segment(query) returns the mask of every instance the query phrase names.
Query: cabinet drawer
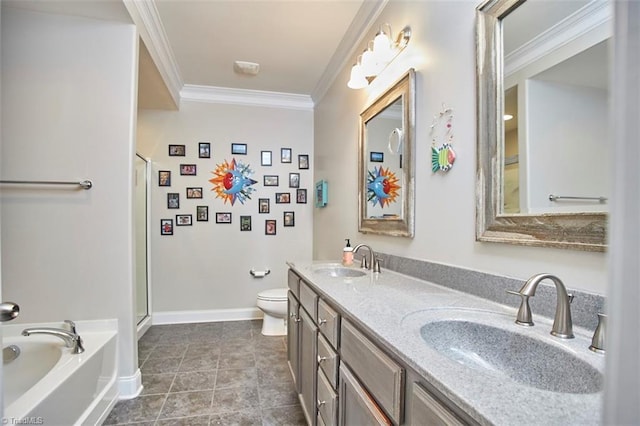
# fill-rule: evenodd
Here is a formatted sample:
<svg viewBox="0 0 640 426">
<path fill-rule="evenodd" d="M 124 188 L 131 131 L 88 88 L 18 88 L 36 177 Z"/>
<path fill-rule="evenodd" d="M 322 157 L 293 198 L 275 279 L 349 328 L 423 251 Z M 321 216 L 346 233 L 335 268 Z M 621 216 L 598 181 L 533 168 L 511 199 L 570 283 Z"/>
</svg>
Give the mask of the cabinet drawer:
<svg viewBox="0 0 640 426">
<path fill-rule="evenodd" d="M 333 426 L 337 424 L 337 410 L 338 406 L 337 401 L 337 394 L 334 390 L 324 374 L 321 370 L 318 371 L 317 392 L 317 398 L 318 414 L 322 419 L 324 424 Z"/>
<path fill-rule="evenodd" d="M 318 335 L 318 364 L 320 368 L 325 374 L 333 388 L 337 388 L 338 378 L 338 355 L 328 342 L 322 335 Z"/>
<path fill-rule="evenodd" d="M 318 297 L 316 293 L 310 288 L 308 284 L 301 280 L 300 281 L 300 297 L 299 299 L 301 304 L 315 323 L 317 317 L 317 301 Z"/>
<path fill-rule="evenodd" d="M 347 364 L 378 403 L 387 413 L 396 424 L 402 423 L 403 390 L 404 384 L 404 369 L 383 352 L 370 340 L 347 321 L 343 321 L 341 328 L 341 360 Z"/>
<path fill-rule="evenodd" d="M 463 426 L 464 424 L 445 406 L 417 383 L 413 383 L 411 407 L 411 423 L 415 425 L 450 426 Z"/>
<path fill-rule="evenodd" d="M 323 300 L 319 298 L 318 304 L 317 323 L 320 331 L 327 339 L 332 346 L 337 349 L 338 345 L 340 315 Z"/>
<path fill-rule="evenodd" d="M 299 298 L 299 287 L 300 279 L 299 277 L 293 270 L 289 269 L 288 272 L 288 286 L 290 290 L 294 295 L 298 300 Z"/>
</svg>

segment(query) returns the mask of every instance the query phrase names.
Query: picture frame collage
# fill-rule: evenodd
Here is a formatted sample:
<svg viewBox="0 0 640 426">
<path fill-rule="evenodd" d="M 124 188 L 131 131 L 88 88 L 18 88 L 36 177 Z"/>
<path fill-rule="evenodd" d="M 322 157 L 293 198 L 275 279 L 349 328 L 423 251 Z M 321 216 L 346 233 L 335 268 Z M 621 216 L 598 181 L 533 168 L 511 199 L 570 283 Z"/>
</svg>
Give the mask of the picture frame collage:
<svg viewBox="0 0 640 426">
<path fill-rule="evenodd" d="M 281 222 L 283 228 L 295 227 L 295 210 L 286 207 L 297 204 L 307 204 L 308 190 L 303 186 L 305 170 L 310 168 L 309 154 L 298 154 L 294 156 L 293 148 L 283 147 L 279 149 L 280 165 L 298 167 L 292 171 L 287 171 L 281 181 L 281 175 L 269 172 L 267 168 L 273 167 L 279 151 L 267 150 L 260 150 L 260 167 L 265 169 L 261 180 L 256 183 L 261 184 L 265 193 L 257 197 L 257 214 L 268 215 L 264 220 L 264 235 L 276 235 L 279 220 L 273 217 L 272 206 L 278 210 L 283 208 Z M 166 188 L 167 209 L 176 211 L 175 218 L 164 218 L 160 220 L 161 235 L 174 235 L 174 227 L 193 226 L 193 215 L 196 222 L 209 222 L 209 205 L 195 205 L 195 214 L 181 213 L 189 205 L 190 201 L 181 202 L 182 194 L 185 200 L 203 200 L 206 183 L 202 187 L 197 183 L 185 187 L 182 192 L 172 191 L 176 180 L 172 179 L 174 170 L 158 170 L 158 187 Z M 205 167 L 200 163 L 186 161 L 179 164 L 177 171 L 181 177 L 198 176 L 198 167 Z M 233 224 L 234 214 L 227 209 L 226 211 L 216 211 L 213 215 L 212 221 L 221 226 Z M 187 157 L 189 147 L 185 144 L 168 144 L 168 157 Z M 249 154 L 249 144 L 232 142 L 228 153 L 233 156 L 244 156 Z M 198 142 L 197 147 L 198 159 L 212 159 L 211 142 Z M 252 215 L 240 214 L 238 219 L 240 233 L 252 231 Z M 293 162 L 297 157 L 297 163 Z M 282 173 L 282 167 L 278 170 Z"/>
</svg>

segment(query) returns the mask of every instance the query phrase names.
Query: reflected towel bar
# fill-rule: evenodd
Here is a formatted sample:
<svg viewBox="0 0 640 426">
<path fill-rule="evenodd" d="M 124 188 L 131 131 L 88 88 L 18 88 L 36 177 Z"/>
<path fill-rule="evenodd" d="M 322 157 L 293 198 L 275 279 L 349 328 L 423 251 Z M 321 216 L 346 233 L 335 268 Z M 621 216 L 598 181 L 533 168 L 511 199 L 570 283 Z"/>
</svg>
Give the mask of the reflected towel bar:
<svg viewBox="0 0 640 426">
<path fill-rule="evenodd" d="M 591 197 L 569 196 L 562 196 L 550 194 L 549 196 L 549 200 L 553 202 L 560 200 L 578 200 L 593 201 L 597 201 L 602 204 L 606 203 L 607 199 L 607 198 L 603 196 L 597 197 Z"/>
<path fill-rule="evenodd" d="M 72 185 L 79 186 L 83 189 L 87 190 L 91 189 L 93 185 L 90 180 L 76 181 L 30 181 L 8 180 L 0 180 L 0 184 L 16 184 L 39 185 Z"/>
</svg>

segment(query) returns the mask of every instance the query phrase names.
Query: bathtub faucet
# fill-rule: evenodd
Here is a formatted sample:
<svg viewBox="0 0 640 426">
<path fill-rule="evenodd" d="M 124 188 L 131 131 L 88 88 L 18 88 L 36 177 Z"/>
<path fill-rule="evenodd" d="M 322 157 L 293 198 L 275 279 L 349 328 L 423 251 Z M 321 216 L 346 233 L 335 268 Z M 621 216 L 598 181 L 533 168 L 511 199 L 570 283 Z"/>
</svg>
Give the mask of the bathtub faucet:
<svg viewBox="0 0 640 426">
<path fill-rule="evenodd" d="M 77 354 L 84 352 L 83 342 L 81 336 L 75 332 L 75 327 L 72 322 L 69 321 L 72 327 L 73 332 L 59 328 L 37 327 L 24 329 L 22 332 L 22 336 L 29 336 L 33 334 L 46 334 L 55 336 L 61 339 L 65 342 L 65 346 L 69 348 L 73 348 L 72 353 Z"/>
</svg>

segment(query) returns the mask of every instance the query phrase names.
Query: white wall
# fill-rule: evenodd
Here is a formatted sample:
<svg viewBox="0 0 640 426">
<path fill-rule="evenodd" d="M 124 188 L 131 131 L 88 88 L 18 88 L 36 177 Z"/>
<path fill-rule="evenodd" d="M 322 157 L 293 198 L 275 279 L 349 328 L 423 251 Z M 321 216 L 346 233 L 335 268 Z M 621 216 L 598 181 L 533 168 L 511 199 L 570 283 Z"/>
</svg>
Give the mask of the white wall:
<svg viewBox="0 0 640 426">
<path fill-rule="evenodd" d="M 17 321 L 24 323 L 117 318 L 119 323 L 120 376 L 132 377 L 137 373 L 135 338 L 133 279 L 133 218 L 132 214 L 133 168 L 137 65 L 137 34 L 133 25 L 105 21 L 3 8 L 2 15 L 2 144 L 1 163 L 3 179 L 30 180 L 92 180 L 94 185 L 90 191 L 47 187 L 3 186 L 1 192 L 2 274 L 3 296 L 20 304 L 21 314 Z"/>
<path fill-rule="evenodd" d="M 151 263 L 152 307 L 154 322 L 208 320 L 255 315 L 256 294 L 261 290 L 286 286 L 286 260 L 311 260 L 313 195 L 313 112 L 306 110 L 282 109 L 252 106 L 228 105 L 183 101 L 179 111 L 141 110 L 138 116 L 138 151 L 152 160 L 152 226 L 151 235 L 152 257 Z M 243 204 L 237 201 L 233 205 L 215 196 L 210 182 L 217 165 L 233 159 L 244 161 L 254 171 L 252 178 L 257 181 L 250 199 Z M 307 204 L 296 204 L 295 189 L 289 188 L 289 173 L 300 173 L 300 188 L 307 188 Z M 186 144 L 186 157 L 168 157 L 168 144 Z M 172 187 L 158 187 L 158 170 L 170 170 L 172 174 Z M 160 219 L 174 219 L 174 232 L 172 236 L 160 236 Z M 209 206 L 209 222 L 196 222 L 196 208 L 199 204 Z M 179 164 L 197 164 L 197 176 L 179 176 Z M 193 214 L 193 226 L 175 226 L 175 214 Z M 166 193 L 175 192 L 180 193 L 180 209 L 168 209 Z M 211 158 L 198 159 L 198 142 L 211 142 Z M 203 187 L 203 199 L 186 199 L 186 187 Z M 232 212 L 232 224 L 216 224 L 215 212 Z M 247 144 L 248 155 L 231 155 L 231 142 Z M 285 165 L 280 162 L 280 148 L 292 148 L 293 162 Z M 265 219 L 276 219 L 277 233 L 274 237 L 265 235 Z M 279 175 L 279 187 L 263 187 L 263 175 Z M 275 204 L 275 192 L 291 192 L 291 204 Z M 258 214 L 258 198 L 270 198 L 270 214 Z M 283 227 L 283 211 L 295 211 L 295 227 Z M 252 231 L 240 232 L 240 215 L 251 215 Z M 261 166 L 260 154 L 264 150 L 273 151 L 273 166 Z M 299 170 L 297 160 L 300 154 L 310 155 L 310 170 Z M 261 280 L 250 277 L 249 270 L 271 269 L 271 274 Z M 238 310 L 231 314 L 225 310 Z"/>
<path fill-rule="evenodd" d="M 367 243 L 379 251 L 524 279 L 538 272 L 551 272 L 561 277 L 569 288 L 604 293 L 607 287 L 606 254 L 475 242 L 476 104 L 475 73 L 475 10 L 478 2 L 411 2 L 395 1 L 389 3 L 365 39 L 371 40 L 380 23 L 389 22 L 395 32 L 407 24 L 411 26 L 413 35 L 409 45 L 383 74 L 367 89 L 356 91 L 346 88 L 352 61 L 347 64 L 315 110 L 314 144 L 316 167 L 316 179 L 327 179 L 329 187 L 329 201 L 326 208 L 316 210 L 314 216 L 314 257 L 320 259 L 339 259 L 344 238 L 351 238 L 353 243 Z M 417 73 L 416 178 L 416 230 L 414 239 L 359 234 L 357 228 L 357 160 L 358 116 L 365 106 L 410 67 L 414 67 Z M 441 111 L 443 103 L 453 109 L 454 148 L 457 154 L 456 163 L 447 174 L 431 173 L 429 129 L 433 116 Z M 364 42 L 354 50 L 354 56 L 366 47 Z"/>
</svg>

